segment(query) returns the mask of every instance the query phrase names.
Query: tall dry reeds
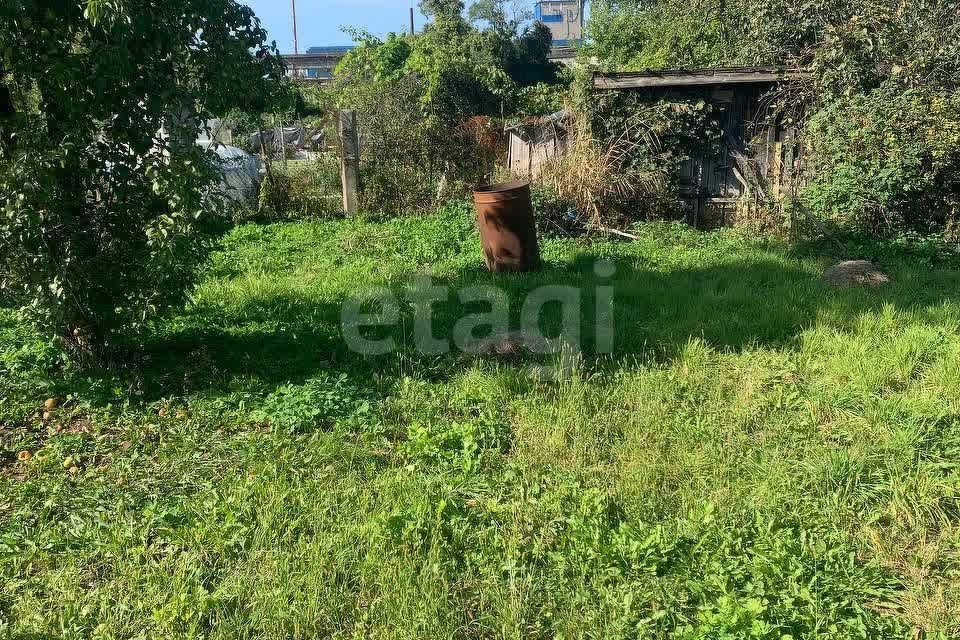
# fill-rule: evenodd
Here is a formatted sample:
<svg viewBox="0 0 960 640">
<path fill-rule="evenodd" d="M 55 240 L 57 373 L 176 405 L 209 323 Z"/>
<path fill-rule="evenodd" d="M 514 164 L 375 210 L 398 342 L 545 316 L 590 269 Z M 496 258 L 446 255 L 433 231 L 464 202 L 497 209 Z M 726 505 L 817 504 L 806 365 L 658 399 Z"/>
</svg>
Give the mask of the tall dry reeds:
<svg viewBox="0 0 960 640">
<path fill-rule="evenodd" d="M 657 148 L 658 142 L 651 128 L 639 117 L 634 118 L 612 139 L 605 141 L 594 138 L 588 117 L 577 115 L 573 117 L 566 152 L 553 157 L 542 165 L 537 181 L 550 190 L 574 209 L 582 225 L 588 227 L 606 227 L 628 217 L 631 206 L 647 198 L 662 199 L 667 186 L 667 174 L 664 170 L 647 168 L 654 163 L 641 163 L 636 160 Z"/>
</svg>

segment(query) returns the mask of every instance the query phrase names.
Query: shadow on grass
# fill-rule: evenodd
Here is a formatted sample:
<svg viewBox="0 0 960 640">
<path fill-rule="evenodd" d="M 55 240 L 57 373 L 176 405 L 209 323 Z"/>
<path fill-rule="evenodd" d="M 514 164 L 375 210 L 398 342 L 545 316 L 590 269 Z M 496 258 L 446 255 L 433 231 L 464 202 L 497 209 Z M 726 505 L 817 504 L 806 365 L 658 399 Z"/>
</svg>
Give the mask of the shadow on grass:
<svg viewBox="0 0 960 640">
<path fill-rule="evenodd" d="M 794 263 L 772 259 L 669 271 L 644 268 L 642 258 L 615 258 L 598 274 L 595 257 L 585 255 L 571 262 L 546 264 L 540 272 L 529 274 L 491 274 L 479 267 L 432 280 L 450 294 L 448 301 L 433 304 L 433 338 L 450 339 L 455 323 L 466 315 L 490 311 L 485 303 L 460 304 L 458 293 L 466 287 L 494 286 L 509 298 L 511 329 L 519 328 L 521 304 L 539 287 L 559 285 L 579 290 L 580 350 L 588 365 L 618 366 L 635 358 L 663 361 L 673 358 L 691 339 L 700 338 L 715 349 L 736 351 L 755 346 L 781 349 L 794 343 L 802 332 L 821 318 L 840 330 L 849 329 L 863 312 L 877 310 L 888 303 L 900 308 L 928 306 L 953 298 L 960 288 L 957 272 L 899 271 L 900 281 L 880 290 L 832 289 Z M 301 381 L 324 372 L 345 374 L 362 386 L 375 377 L 397 377 L 412 372 L 424 377 L 443 379 L 463 368 L 465 355 L 455 350 L 440 356 L 422 354 L 414 344 L 413 313 L 402 288 L 394 289 L 401 302 L 401 321 L 394 327 L 380 331 L 378 336 L 391 335 L 399 346 L 396 352 L 372 358 L 351 352 L 340 333 L 342 302 L 357 292 L 345 292 L 338 301 L 321 303 L 283 298 L 263 299 L 239 309 L 217 306 L 197 307 L 148 342 L 143 370 L 148 399 L 185 392 L 225 390 L 236 386 L 238 379 L 254 385 L 268 386 Z M 615 303 L 615 340 L 612 358 L 598 356 L 595 334 L 598 287 L 613 286 Z M 546 336 L 558 335 L 561 324 L 560 305 L 546 305 L 541 316 L 541 328 Z"/>
</svg>

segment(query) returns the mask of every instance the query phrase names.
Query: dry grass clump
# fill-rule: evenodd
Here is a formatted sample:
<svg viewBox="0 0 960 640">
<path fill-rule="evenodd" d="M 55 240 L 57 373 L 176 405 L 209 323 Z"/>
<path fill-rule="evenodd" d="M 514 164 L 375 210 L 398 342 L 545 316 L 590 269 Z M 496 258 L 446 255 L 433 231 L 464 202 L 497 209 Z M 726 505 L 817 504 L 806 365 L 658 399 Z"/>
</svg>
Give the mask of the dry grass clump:
<svg viewBox="0 0 960 640">
<path fill-rule="evenodd" d="M 577 214 L 580 222 L 586 226 L 603 227 L 622 217 L 631 206 L 644 199 L 661 199 L 667 187 L 666 173 L 637 165 L 636 158 L 655 145 L 656 141 L 650 129 L 641 118 L 636 118 L 613 139 L 605 142 L 595 138 L 586 118 L 575 116 L 569 136 L 567 152 L 551 159 L 542 166 L 538 181 L 571 205 Z"/>
</svg>

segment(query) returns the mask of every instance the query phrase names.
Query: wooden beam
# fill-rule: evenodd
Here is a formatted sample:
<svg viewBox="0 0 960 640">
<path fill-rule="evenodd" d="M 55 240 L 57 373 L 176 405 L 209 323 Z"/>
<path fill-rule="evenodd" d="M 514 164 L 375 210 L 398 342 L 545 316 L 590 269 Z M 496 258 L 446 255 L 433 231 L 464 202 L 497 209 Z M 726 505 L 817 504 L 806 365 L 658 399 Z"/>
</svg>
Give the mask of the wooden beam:
<svg viewBox="0 0 960 640">
<path fill-rule="evenodd" d="M 784 156 L 783 165 L 783 178 L 788 197 L 793 198 L 795 194 L 795 149 L 795 128 L 789 127 L 784 131 L 783 142 L 783 152 Z"/>
<path fill-rule="evenodd" d="M 768 193 L 766 183 L 762 176 L 762 172 L 758 171 L 752 160 L 734 136 L 729 132 L 725 132 L 725 138 L 728 148 L 728 155 L 733 164 L 738 179 L 749 188 L 756 196 L 766 201 Z"/>
<path fill-rule="evenodd" d="M 772 69 L 713 69 L 685 71 L 679 70 L 668 70 L 657 72 L 619 73 L 595 73 L 593 77 L 593 87 L 600 90 L 699 86 L 739 84 L 772 83 L 809 77 L 808 73 L 795 69 L 780 70 Z"/>
<path fill-rule="evenodd" d="M 344 212 L 349 216 L 356 215 L 358 208 L 358 195 L 360 184 L 360 150 L 356 112 L 351 110 L 342 110 L 339 115 L 338 127 L 341 140 L 342 155 L 341 160 L 341 172 Z"/>
</svg>

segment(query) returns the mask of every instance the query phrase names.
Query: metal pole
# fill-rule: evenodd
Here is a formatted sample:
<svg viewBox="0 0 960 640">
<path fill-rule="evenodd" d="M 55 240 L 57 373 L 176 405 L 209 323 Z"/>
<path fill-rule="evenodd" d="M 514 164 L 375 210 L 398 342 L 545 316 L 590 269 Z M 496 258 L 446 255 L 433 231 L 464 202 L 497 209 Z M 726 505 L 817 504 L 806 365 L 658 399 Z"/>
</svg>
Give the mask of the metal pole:
<svg viewBox="0 0 960 640">
<path fill-rule="evenodd" d="M 297 18 L 296 13 L 296 0 L 291 0 L 293 24 L 294 51 L 294 55 L 299 53 L 298 46 Z"/>
<path fill-rule="evenodd" d="M 414 9 L 411 5 L 410 12 L 410 34 L 411 36 L 415 35 L 415 18 Z"/>
<path fill-rule="evenodd" d="M 296 15 L 296 7 L 295 0 L 291 0 L 291 4 L 293 24 L 294 52 L 295 55 L 299 53 L 298 48 L 297 20 Z M 299 75 L 295 60 L 291 65 L 293 78 L 295 78 Z"/>
</svg>

